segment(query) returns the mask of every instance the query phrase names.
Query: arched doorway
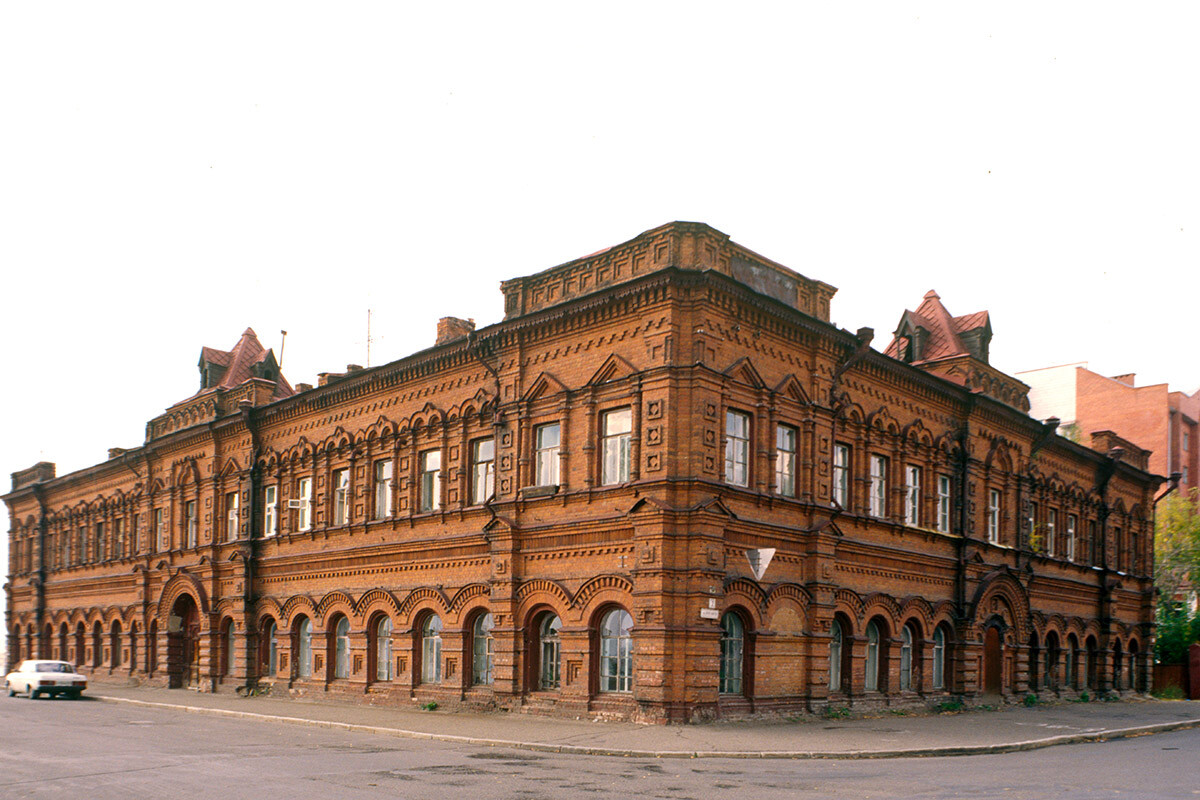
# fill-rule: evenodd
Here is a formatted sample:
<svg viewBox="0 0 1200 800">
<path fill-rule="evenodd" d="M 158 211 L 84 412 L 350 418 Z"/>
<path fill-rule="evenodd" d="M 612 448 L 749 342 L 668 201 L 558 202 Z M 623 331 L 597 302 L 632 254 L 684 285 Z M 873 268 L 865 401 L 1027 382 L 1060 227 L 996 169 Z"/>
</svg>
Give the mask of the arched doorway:
<svg viewBox="0 0 1200 800">
<path fill-rule="evenodd" d="M 200 619 L 199 610 L 193 597 L 186 593 L 179 596 L 172 607 L 168 621 L 167 664 L 168 682 L 169 688 L 197 688 L 200 684 Z"/>
<path fill-rule="evenodd" d="M 984 632 L 983 689 L 985 695 L 998 696 L 1002 694 L 1002 675 L 1003 667 L 1001 631 L 998 625 L 989 625 Z"/>
</svg>

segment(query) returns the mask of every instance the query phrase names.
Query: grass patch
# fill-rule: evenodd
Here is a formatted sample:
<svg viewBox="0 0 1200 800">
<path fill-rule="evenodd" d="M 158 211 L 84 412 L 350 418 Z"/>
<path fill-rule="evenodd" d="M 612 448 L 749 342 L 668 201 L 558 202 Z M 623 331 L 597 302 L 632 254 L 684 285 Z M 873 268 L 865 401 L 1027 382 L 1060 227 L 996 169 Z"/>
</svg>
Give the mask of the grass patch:
<svg viewBox="0 0 1200 800">
<path fill-rule="evenodd" d="M 1178 686 L 1167 686 L 1155 690 L 1151 693 L 1153 697 L 1163 700 L 1180 700 L 1184 699 L 1182 688 Z"/>
</svg>

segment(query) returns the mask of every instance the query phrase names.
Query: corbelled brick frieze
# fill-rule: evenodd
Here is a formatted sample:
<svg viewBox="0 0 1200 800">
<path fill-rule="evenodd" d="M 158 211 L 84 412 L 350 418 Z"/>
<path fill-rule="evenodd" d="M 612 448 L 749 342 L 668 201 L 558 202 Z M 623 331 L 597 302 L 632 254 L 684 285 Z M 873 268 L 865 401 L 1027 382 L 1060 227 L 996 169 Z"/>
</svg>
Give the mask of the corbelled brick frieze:
<svg viewBox="0 0 1200 800">
<path fill-rule="evenodd" d="M 1153 639 L 1152 502 L 1162 478 L 1146 473 L 1146 452 L 1108 434 L 1083 448 L 1025 414 L 1024 385 L 985 363 L 992 329 L 986 312 L 951 318 L 932 292 L 881 353 L 869 328 L 851 334 L 828 323 L 833 288 L 764 258 L 701 223 L 670 223 L 610 249 L 503 285 L 506 319 L 491 326 L 444 316 L 433 347 L 389 364 L 322 375 L 317 385 L 291 385 L 249 328 L 231 351 L 202 348 L 199 390 L 148 423 L 146 442 L 68 476 L 43 463 L 12 475 L 7 626 L 11 661 L 31 653 L 73 660 L 95 679 L 396 704 L 439 704 L 664 721 L 1005 698 L 1146 690 Z"/>
</svg>

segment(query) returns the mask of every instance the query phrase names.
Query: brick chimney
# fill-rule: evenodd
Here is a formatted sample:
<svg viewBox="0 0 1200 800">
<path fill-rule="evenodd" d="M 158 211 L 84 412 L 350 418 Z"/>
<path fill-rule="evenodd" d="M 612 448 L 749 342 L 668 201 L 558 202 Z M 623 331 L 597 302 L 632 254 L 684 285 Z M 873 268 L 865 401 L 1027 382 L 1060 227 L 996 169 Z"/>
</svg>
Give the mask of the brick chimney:
<svg viewBox="0 0 1200 800">
<path fill-rule="evenodd" d="M 441 345 L 445 343 L 465 338 L 475 330 L 475 322 L 473 318 L 465 320 L 454 317 L 444 317 L 438 320 L 436 345 Z"/>
<path fill-rule="evenodd" d="M 1132 387 L 1135 386 L 1136 373 L 1128 373 L 1126 374 L 1112 376 L 1112 379 L 1119 382 Z"/>
</svg>

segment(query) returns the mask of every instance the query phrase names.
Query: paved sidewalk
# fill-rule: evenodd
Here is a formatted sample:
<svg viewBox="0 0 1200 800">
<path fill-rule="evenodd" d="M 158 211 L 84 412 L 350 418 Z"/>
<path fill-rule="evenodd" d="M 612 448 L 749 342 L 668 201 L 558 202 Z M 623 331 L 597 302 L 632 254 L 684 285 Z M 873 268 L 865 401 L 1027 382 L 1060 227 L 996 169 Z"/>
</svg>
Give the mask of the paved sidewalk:
<svg viewBox="0 0 1200 800">
<path fill-rule="evenodd" d="M 1200 701 L 1146 701 L 1070 703 L 921 716 L 888 713 L 865 719 L 780 721 L 738 721 L 672 726 L 569 720 L 514 713 L 433 712 L 260 697 L 242 698 L 231 693 L 207 694 L 189 691 L 93 684 L 88 694 L 102 700 L 261 720 L 266 724 L 302 724 L 395 736 L 588 755 L 694 758 L 887 758 L 998 753 L 1200 727 Z"/>
</svg>

